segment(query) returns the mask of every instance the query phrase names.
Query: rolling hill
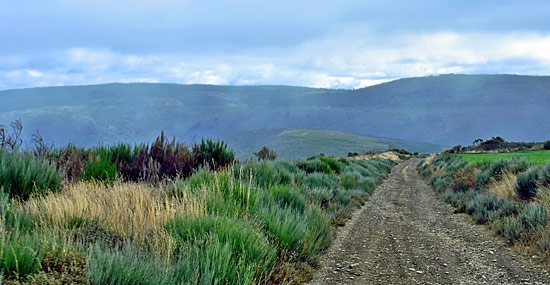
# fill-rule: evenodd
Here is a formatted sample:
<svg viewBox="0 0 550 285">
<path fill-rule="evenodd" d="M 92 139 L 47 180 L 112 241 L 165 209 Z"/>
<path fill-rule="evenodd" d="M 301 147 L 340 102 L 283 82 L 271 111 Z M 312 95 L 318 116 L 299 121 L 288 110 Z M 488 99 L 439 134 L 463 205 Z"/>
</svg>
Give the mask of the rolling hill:
<svg viewBox="0 0 550 285">
<path fill-rule="evenodd" d="M 550 138 L 550 76 L 488 75 L 442 75 L 427 77 L 402 79 L 357 90 L 338 90 L 282 86 L 232 86 L 153 84 L 112 84 L 21 89 L 0 91 L 0 123 L 6 124 L 18 118 L 22 119 L 27 140 L 38 128 L 46 140 L 56 145 L 63 145 L 69 141 L 84 146 L 120 141 L 137 142 L 152 141 L 163 129 L 170 136 L 189 142 L 205 137 L 220 138 L 239 132 L 267 128 L 297 128 L 325 130 L 445 145 L 470 144 L 474 139 L 501 136 L 507 140 L 528 141 L 544 141 Z"/>
<path fill-rule="evenodd" d="M 288 129 L 273 128 L 239 132 L 222 138 L 237 152 L 237 158 L 243 160 L 249 158 L 254 158 L 253 153 L 259 151 L 264 145 L 276 151 L 279 159 L 290 159 L 305 158 L 322 153 L 332 156 L 345 156 L 350 152 L 356 152 L 362 154 L 368 151 L 382 151 L 391 148 L 401 148 L 406 149 L 412 152 L 429 153 L 442 151 L 445 148 L 439 145 L 376 137 L 366 136 L 330 131 L 306 129 Z"/>
</svg>

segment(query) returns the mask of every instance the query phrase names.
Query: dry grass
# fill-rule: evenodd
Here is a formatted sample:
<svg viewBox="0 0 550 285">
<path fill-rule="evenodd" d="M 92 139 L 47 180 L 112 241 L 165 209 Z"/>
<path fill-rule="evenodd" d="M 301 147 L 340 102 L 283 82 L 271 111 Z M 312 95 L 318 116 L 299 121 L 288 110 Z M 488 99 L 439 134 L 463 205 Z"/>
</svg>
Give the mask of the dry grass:
<svg viewBox="0 0 550 285">
<path fill-rule="evenodd" d="M 536 199 L 542 203 L 544 203 L 549 211 L 550 211 L 550 186 L 539 186 L 537 190 Z"/>
<path fill-rule="evenodd" d="M 430 164 L 432 161 L 436 156 L 436 154 L 432 154 L 426 158 L 425 161 L 426 164 Z"/>
<path fill-rule="evenodd" d="M 42 223 L 59 228 L 67 228 L 69 220 L 77 218 L 88 221 L 95 221 L 127 239 L 135 240 L 154 249 L 164 252 L 170 252 L 174 245 L 172 239 L 164 229 L 165 222 L 177 214 L 200 215 L 204 214 L 204 208 L 200 201 L 186 192 L 176 198 L 169 196 L 161 189 L 152 187 L 145 184 L 131 183 L 116 183 L 111 186 L 96 182 L 69 184 L 61 192 L 40 197 L 34 197 L 21 205 L 24 210 L 38 217 Z"/>
<path fill-rule="evenodd" d="M 494 178 L 491 178 L 487 190 L 488 193 L 496 196 L 500 199 L 519 200 L 516 190 L 517 176 L 511 172 L 505 171 L 499 180 L 495 180 Z"/>
</svg>

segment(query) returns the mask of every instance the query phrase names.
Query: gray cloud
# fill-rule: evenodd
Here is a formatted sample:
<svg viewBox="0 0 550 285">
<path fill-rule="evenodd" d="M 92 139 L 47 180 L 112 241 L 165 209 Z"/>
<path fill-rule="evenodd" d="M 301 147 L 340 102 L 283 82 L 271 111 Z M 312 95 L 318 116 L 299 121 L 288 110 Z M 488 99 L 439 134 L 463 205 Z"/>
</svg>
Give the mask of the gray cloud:
<svg viewBox="0 0 550 285">
<path fill-rule="evenodd" d="M 550 62 L 550 2 L 544 1 L 394 1 L 260 1 L 238 0 L 216 1 L 175 1 L 128 0 L 114 1 L 55 0 L 51 1 L 24 1 L 5 4 L 0 13 L 0 37 L 5 39 L 0 46 L 0 89 L 37 86 L 102 83 L 115 81 L 232 84 L 282 84 L 340 88 L 356 88 L 402 77 L 447 73 L 503 73 L 548 74 Z"/>
</svg>

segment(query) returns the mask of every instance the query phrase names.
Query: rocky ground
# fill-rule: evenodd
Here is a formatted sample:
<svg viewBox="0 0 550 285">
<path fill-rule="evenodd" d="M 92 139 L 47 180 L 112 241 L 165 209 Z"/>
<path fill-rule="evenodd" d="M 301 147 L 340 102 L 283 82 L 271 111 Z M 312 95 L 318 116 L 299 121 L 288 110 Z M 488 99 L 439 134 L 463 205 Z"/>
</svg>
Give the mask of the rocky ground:
<svg viewBox="0 0 550 285">
<path fill-rule="evenodd" d="M 462 214 L 453 214 L 453 209 L 435 196 L 434 192 L 417 176 L 416 166 L 420 159 L 411 159 L 396 166 L 385 183 L 378 188 L 363 207 L 339 233 L 336 241 L 321 261 L 321 267 L 310 284 L 502 284 L 550 284 L 550 275 L 545 266 L 536 263 L 514 253 L 503 239 L 496 236 L 486 227 L 474 224 L 469 217 Z"/>
</svg>

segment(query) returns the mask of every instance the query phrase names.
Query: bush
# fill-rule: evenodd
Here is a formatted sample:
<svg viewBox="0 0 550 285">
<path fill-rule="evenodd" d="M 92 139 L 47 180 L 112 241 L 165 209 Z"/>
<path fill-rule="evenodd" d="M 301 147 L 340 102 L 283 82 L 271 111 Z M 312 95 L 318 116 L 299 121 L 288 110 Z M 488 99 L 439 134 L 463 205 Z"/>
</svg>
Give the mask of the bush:
<svg viewBox="0 0 550 285">
<path fill-rule="evenodd" d="M 32 234 L 23 234 L 17 231 L 9 233 L 0 240 L 0 271 L 2 271 L 4 276 L 10 279 L 23 279 L 32 274 L 37 272 L 39 268 L 45 252 L 41 239 L 37 236 Z"/>
<path fill-rule="evenodd" d="M 489 220 L 490 213 L 496 209 L 498 202 L 496 197 L 488 195 L 482 194 L 477 194 L 473 200 L 474 206 L 472 215 L 475 222 L 479 224 L 483 224 L 488 222 Z"/>
<path fill-rule="evenodd" d="M 324 163 L 325 163 L 329 166 L 331 171 L 333 171 L 337 174 L 339 174 L 342 170 L 343 167 L 341 163 L 336 160 L 337 159 L 327 157 L 323 157 L 319 159 Z"/>
<path fill-rule="evenodd" d="M 31 155 L 16 152 L 10 153 L 0 151 L 0 180 L 5 191 L 11 195 L 16 196 L 22 199 L 27 199 L 31 194 L 36 193 L 40 194 L 50 191 L 56 191 L 60 188 L 62 178 L 57 172 L 55 166 L 44 160 L 38 159 Z"/>
<path fill-rule="evenodd" d="M 435 190 L 439 193 L 443 193 L 447 188 L 447 179 L 444 177 L 437 175 L 431 178 L 429 183 L 430 183 Z"/>
<path fill-rule="evenodd" d="M 259 160 L 275 160 L 277 156 L 277 153 L 273 150 L 269 149 L 268 147 L 264 146 L 260 151 L 256 152 L 254 152 L 254 154 L 257 158 Z"/>
<path fill-rule="evenodd" d="M 57 163 L 57 169 L 66 177 L 68 181 L 78 181 L 81 177 L 83 169 L 83 162 L 85 159 L 84 150 L 73 145 L 69 144 L 65 148 L 58 150 L 54 156 Z"/>
<path fill-rule="evenodd" d="M 289 207 L 298 211 L 302 213 L 306 210 L 306 201 L 302 194 L 298 191 L 287 186 L 277 186 L 270 189 L 272 194 L 274 198 L 281 208 L 285 208 Z"/>
<path fill-rule="evenodd" d="M 202 139 L 201 143 L 194 146 L 193 150 L 197 155 L 198 162 L 204 166 L 207 166 L 214 170 L 220 169 L 225 167 L 229 165 L 234 162 L 235 157 L 234 150 L 228 149 L 227 144 L 223 141 L 219 141 L 214 142 L 213 140 L 209 139 L 206 140 Z"/>
<path fill-rule="evenodd" d="M 497 222 L 493 226 L 497 233 L 501 235 L 510 242 L 513 242 L 519 239 L 521 235 L 524 231 L 523 223 L 514 217 L 505 217 Z"/>
<path fill-rule="evenodd" d="M 545 150 L 550 150 L 550 140 L 548 140 L 544 143 L 543 148 Z"/>
<path fill-rule="evenodd" d="M 190 217 L 178 217 L 168 222 L 166 228 L 177 240 L 182 250 L 185 250 L 185 246 L 190 243 L 195 243 L 199 246 L 210 246 L 201 244 L 210 237 L 217 239 L 221 244 L 228 245 L 231 253 L 230 258 L 232 263 L 259 269 L 254 277 L 254 271 L 248 273 L 251 281 L 269 272 L 273 266 L 276 258 L 276 248 L 270 244 L 266 236 L 260 233 L 258 229 L 250 223 L 243 221 L 238 221 L 232 218 L 207 215 L 208 216 Z M 222 275 L 215 279 L 223 281 Z"/>
<path fill-rule="evenodd" d="M 358 183 L 356 178 L 354 176 L 348 175 L 341 175 L 340 178 L 340 184 L 343 188 L 348 190 L 352 189 L 357 188 Z"/>
<path fill-rule="evenodd" d="M 525 172 L 519 173 L 517 177 L 517 184 L 516 189 L 518 196 L 522 199 L 527 200 L 535 196 L 538 182 L 542 175 L 541 170 L 537 167 L 533 167 Z"/>
<path fill-rule="evenodd" d="M 122 249 L 108 249 L 97 246 L 91 249 L 87 259 L 87 275 L 92 284 L 166 284 L 169 277 L 166 269 L 162 261 L 152 258 L 145 253 L 141 252 L 130 244 L 126 244 Z"/>
<path fill-rule="evenodd" d="M 327 174 L 323 173 L 313 173 L 308 175 L 305 179 L 304 184 L 308 187 L 312 189 L 315 188 L 321 188 L 332 189 L 336 186 L 337 182 L 334 176 L 332 175 Z"/>
<path fill-rule="evenodd" d="M 176 142 L 175 138 L 169 142 L 162 131 L 161 134 L 151 146 L 147 145 L 134 146 L 132 150 L 129 145 L 120 144 L 110 148 L 112 161 L 116 163 L 119 171 L 125 179 L 135 181 L 142 181 L 157 182 L 167 178 L 185 177 L 189 177 L 197 167 L 197 158 L 195 153 L 182 143 Z"/>
<path fill-rule="evenodd" d="M 255 184 L 264 187 L 268 187 L 274 185 L 292 185 L 295 176 L 289 171 L 289 167 L 286 163 L 278 161 L 264 161 L 250 162 L 243 165 L 235 165 L 232 172 L 237 176 L 248 177 L 252 177 Z"/>
<path fill-rule="evenodd" d="M 93 179 L 105 182 L 111 183 L 115 181 L 117 177 L 117 166 L 111 161 L 111 157 L 107 151 L 104 147 L 98 147 L 90 152 L 88 160 L 84 163 L 83 180 L 89 180 Z"/>
<path fill-rule="evenodd" d="M 541 229 L 548 224 L 549 218 L 547 210 L 546 205 L 542 203 L 527 203 L 523 208 L 520 215 L 522 223 L 527 231 L 533 231 Z"/>
</svg>

